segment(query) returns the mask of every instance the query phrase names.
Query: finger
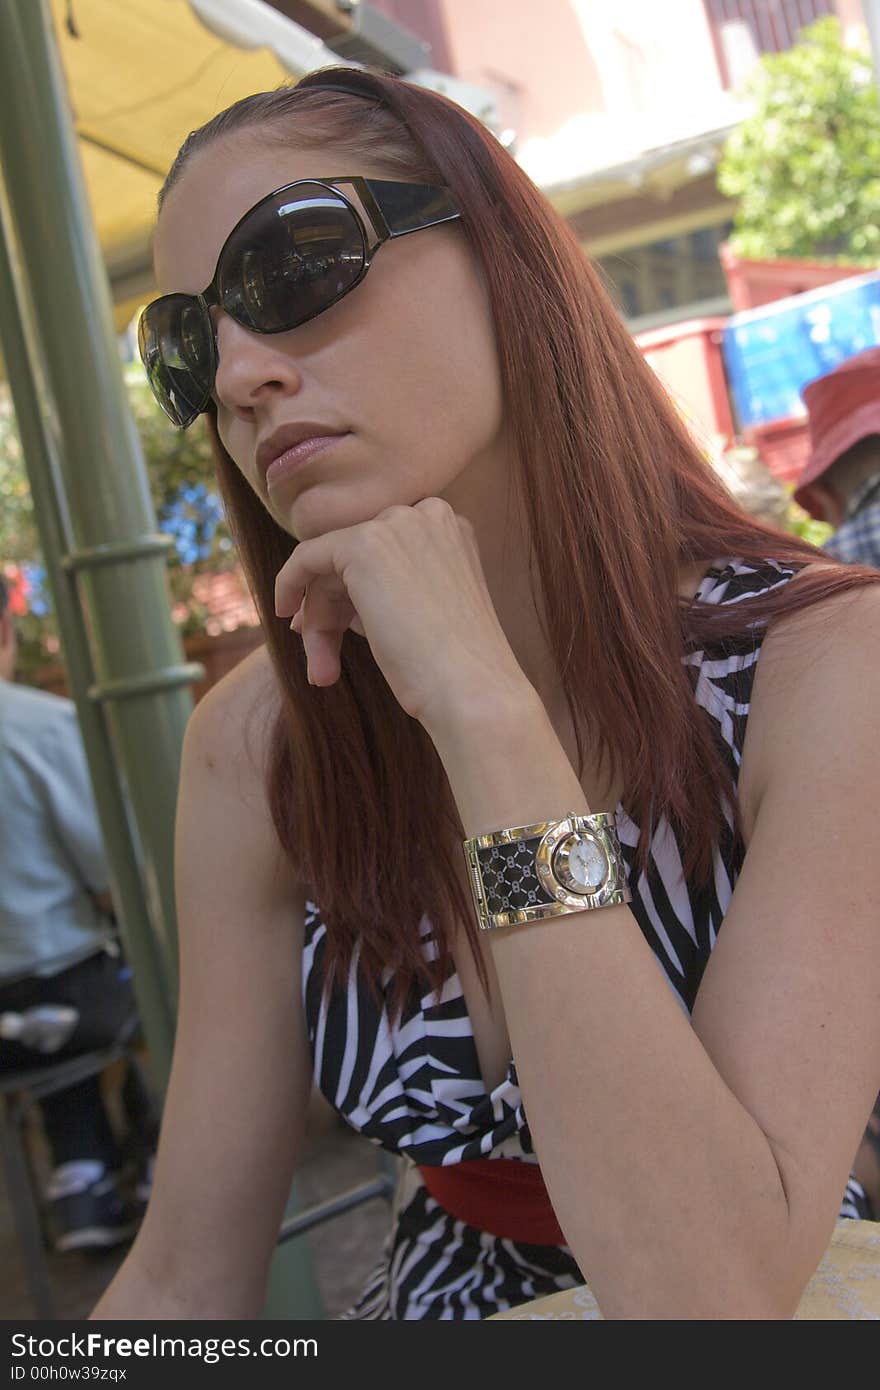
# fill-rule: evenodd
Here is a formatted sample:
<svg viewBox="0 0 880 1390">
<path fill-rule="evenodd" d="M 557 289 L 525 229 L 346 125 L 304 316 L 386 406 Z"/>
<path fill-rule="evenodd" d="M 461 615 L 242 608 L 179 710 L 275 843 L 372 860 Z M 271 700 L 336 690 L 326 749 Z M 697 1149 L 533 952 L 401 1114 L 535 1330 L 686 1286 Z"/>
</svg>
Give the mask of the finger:
<svg viewBox="0 0 880 1390">
<path fill-rule="evenodd" d="M 322 536 L 299 542 L 276 576 L 275 585 L 275 612 L 278 617 L 291 616 L 296 612 L 313 581 L 319 578 L 331 578 L 342 573 L 353 546 L 357 543 L 360 526 L 327 532 Z"/>
<path fill-rule="evenodd" d="M 302 630 L 303 620 L 303 605 L 300 606 L 289 625 L 290 629 L 300 634 Z M 356 612 L 349 623 L 349 629 L 360 636 L 366 638 L 366 632 L 359 617 Z"/>
<path fill-rule="evenodd" d="M 307 663 L 307 672 L 309 683 L 316 686 L 330 686 L 338 680 L 341 673 L 341 635 L 336 632 L 306 630 L 303 639 Z"/>
<path fill-rule="evenodd" d="M 311 582 L 318 577 L 327 566 L 328 554 L 321 552 L 320 541 L 326 538 L 319 538 L 315 541 L 300 542 L 276 576 L 274 590 L 274 606 L 277 617 L 289 617 L 296 614 L 304 600 L 307 589 Z"/>
<path fill-rule="evenodd" d="M 339 579 L 335 578 L 312 581 L 301 606 L 299 626 L 306 654 L 310 683 L 322 686 L 334 683 L 339 677 L 341 670 L 340 651 L 343 636 L 356 613 L 347 592 Z"/>
</svg>

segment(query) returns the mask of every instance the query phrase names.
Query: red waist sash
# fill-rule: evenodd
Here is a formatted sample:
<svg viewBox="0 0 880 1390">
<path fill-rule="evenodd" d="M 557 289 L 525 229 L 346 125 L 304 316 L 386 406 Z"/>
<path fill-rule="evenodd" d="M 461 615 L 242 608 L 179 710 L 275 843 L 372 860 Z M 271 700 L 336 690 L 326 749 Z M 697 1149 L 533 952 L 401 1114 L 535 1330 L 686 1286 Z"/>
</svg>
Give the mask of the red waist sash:
<svg viewBox="0 0 880 1390">
<path fill-rule="evenodd" d="M 566 1240 L 558 1223 L 538 1165 L 513 1159 L 482 1159 L 441 1166 L 419 1166 L 420 1175 L 429 1194 L 453 1217 L 490 1234 L 524 1243 L 543 1245 L 566 1245 Z"/>
</svg>

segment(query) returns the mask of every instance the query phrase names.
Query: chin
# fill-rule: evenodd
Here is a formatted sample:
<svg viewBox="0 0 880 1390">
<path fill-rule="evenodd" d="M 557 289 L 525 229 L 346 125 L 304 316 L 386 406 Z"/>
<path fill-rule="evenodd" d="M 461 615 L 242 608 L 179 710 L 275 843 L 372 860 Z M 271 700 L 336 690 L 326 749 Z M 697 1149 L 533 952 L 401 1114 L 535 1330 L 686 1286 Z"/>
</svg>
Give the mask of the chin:
<svg viewBox="0 0 880 1390">
<path fill-rule="evenodd" d="M 313 539 L 334 530 L 346 529 L 373 519 L 392 505 L 415 505 L 419 497 L 410 502 L 408 498 L 387 495 L 377 499 L 365 496 L 361 500 L 349 485 L 336 490 L 336 496 L 320 487 L 308 487 L 284 508 L 272 508 L 271 514 L 278 524 L 298 541 Z"/>
</svg>

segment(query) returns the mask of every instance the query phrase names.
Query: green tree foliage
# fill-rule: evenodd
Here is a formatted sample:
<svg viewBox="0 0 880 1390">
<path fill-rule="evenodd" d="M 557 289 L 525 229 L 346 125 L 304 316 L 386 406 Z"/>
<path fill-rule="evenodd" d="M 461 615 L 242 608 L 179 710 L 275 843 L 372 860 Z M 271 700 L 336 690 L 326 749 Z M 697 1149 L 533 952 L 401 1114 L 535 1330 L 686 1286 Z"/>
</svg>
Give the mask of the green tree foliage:
<svg viewBox="0 0 880 1390">
<path fill-rule="evenodd" d="M 801 42 L 783 54 L 763 56 L 746 90 L 754 109 L 728 140 L 719 169 L 718 185 L 722 193 L 738 200 L 731 245 L 740 255 L 753 258 L 796 257 L 872 263 L 880 260 L 880 102 L 869 53 L 844 47 L 838 19 L 825 18 L 802 30 Z"/>
<path fill-rule="evenodd" d="M 792 500 L 789 505 L 785 528 L 814 546 L 822 548 L 832 536 L 834 529 L 831 525 L 814 519 Z"/>
<path fill-rule="evenodd" d="M 227 572 L 238 565 L 225 521 L 215 480 L 213 462 L 203 417 L 184 432 L 175 428 L 157 406 L 145 380 L 139 362 L 126 371 L 128 398 L 141 441 L 159 528 L 175 537 L 175 548 L 169 551 L 168 572 L 172 600 L 187 610 L 180 620 L 183 634 L 200 631 L 207 613 L 192 594 L 192 583 L 199 574 Z"/>
<path fill-rule="evenodd" d="M 201 421 L 185 432 L 177 431 L 155 405 L 138 364 L 125 370 L 129 402 L 140 436 L 159 528 L 174 537 L 175 545 L 168 553 L 167 570 L 174 615 L 183 635 L 203 631 L 206 612 L 193 593 L 193 582 L 199 574 L 224 572 L 236 567 L 236 558 L 222 514 L 206 432 Z M 20 671 L 26 679 L 58 657 L 58 633 L 34 516 L 29 485 L 8 387 L 0 380 L 0 567 L 23 571 L 28 611 L 16 617 Z"/>
</svg>

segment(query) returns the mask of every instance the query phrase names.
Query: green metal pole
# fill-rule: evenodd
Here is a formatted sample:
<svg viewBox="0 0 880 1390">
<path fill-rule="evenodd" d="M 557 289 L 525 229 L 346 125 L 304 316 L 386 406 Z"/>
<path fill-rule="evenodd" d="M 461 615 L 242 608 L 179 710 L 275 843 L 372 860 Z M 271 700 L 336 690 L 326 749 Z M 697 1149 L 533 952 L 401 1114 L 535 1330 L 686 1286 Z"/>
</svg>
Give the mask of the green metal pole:
<svg viewBox="0 0 880 1390">
<path fill-rule="evenodd" d="M 173 878 L 173 830 L 181 739 L 193 704 L 188 686 L 203 673 L 198 665 L 183 665 L 179 636 L 171 621 L 163 542 L 159 541 L 139 441 L 126 402 L 114 332 L 108 284 L 91 222 L 48 0 L 0 0 L 0 161 L 53 410 L 57 413 L 59 491 L 69 523 L 61 567 L 76 579 L 97 677 L 84 697 L 102 708 L 137 829 L 147 906 L 172 1007 L 177 1007 L 177 954 Z M 264 1317 L 319 1317 L 321 1305 L 307 1243 L 300 1238 L 275 1251 Z M 133 969 L 138 971 L 138 942 L 144 923 L 135 916 L 130 921 Z M 157 1037 L 163 1020 L 151 1019 L 158 1071 L 169 1051 Z M 292 1191 L 287 1216 L 298 1208 Z"/>
<path fill-rule="evenodd" d="M 44 0 L 0 0 L 0 162 L 46 375 L 63 445 L 58 454 L 60 484 L 69 517 L 69 547 L 62 563 L 75 577 L 88 628 L 95 678 L 87 697 L 103 706 L 136 821 L 143 856 L 142 877 L 172 1012 L 176 1003 L 177 951 L 173 885 L 173 832 L 180 745 L 193 702 L 188 686 L 201 669 L 183 664 L 180 638 L 171 620 L 164 547 L 157 529 L 139 442 L 124 391 L 106 276 L 91 222 L 50 12 Z"/>
<path fill-rule="evenodd" d="M 58 491 L 59 451 L 33 331 L 14 255 L 4 191 L 0 183 L 0 335 L 39 535 L 63 644 L 68 687 L 75 702 L 88 759 L 117 902 L 121 913 L 120 929 L 134 973 L 138 1005 L 158 1084 L 163 1088 L 169 1067 L 173 1022 L 168 991 L 148 917 L 140 870 L 136 828 L 117 772 L 103 708 L 87 696 L 94 679 L 84 615 L 77 600 L 75 574 L 62 563 L 72 549 L 62 497 Z"/>
</svg>

